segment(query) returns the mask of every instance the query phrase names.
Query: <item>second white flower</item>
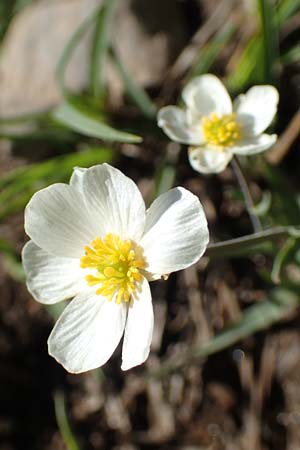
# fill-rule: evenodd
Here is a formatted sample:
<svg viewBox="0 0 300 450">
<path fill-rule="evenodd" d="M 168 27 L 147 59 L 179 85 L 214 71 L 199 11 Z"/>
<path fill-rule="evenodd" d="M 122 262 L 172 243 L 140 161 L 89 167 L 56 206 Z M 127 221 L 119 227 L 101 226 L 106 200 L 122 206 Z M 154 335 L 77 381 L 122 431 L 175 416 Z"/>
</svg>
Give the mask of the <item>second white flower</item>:
<svg viewBox="0 0 300 450">
<path fill-rule="evenodd" d="M 221 172 L 227 165 L 234 154 L 243 155 L 250 155 L 265 151 L 275 143 L 277 136 L 263 133 L 270 124 L 276 113 L 279 96 L 277 90 L 271 85 L 254 86 L 245 94 L 239 95 L 233 103 L 225 87 L 217 77 L 211 74 L 207 74 L 195 78 L 183 89 L 182 96 L 186 106 L 185 110 L 175 106 L 167 106 L 161 109 L 158 114 L 158 124 L 172 140 L 190 145 L 189 152 L 189 159 L 193 168 L 199 172 L 208 174 Z"/>
</svg>

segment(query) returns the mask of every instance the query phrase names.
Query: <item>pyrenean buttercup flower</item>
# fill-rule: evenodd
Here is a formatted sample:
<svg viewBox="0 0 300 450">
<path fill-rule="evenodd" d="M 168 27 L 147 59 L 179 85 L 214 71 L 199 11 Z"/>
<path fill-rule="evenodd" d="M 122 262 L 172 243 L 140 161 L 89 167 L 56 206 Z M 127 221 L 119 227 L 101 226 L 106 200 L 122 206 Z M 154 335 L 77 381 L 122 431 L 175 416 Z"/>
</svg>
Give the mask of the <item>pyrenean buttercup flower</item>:
<svg viewBox="0 0 300 450">
<path fill-rule="evenodd" d="M 22 257 L 27 280 L 27 287 L 36 300 L 45 304 L 52 304 L 74 297 L 64 310 L 57 322 L 48 340 L 49 353 L 70 372 L 79 373 L 102 366 L 111 356 L 124 333 L 122 353 L 122 369 L 126 370 L 145 361 L 149 353 L 153 328 L 153 312 L 150 288 L 148 282 L 189 266 L 197 261 L 204 252 L 208 242 L 207 222 L 201 205 L 197 197 L 182 187 L 175 188 L 158 197 L 147 211 L 140 192 L 134 182 L 119 171 L 106 163 L 86 169 L 75 168 L 69 184 L 54 184 L 36 193 L 27 206 L 25 213 L 25 230 L 31 239 L 24 247 Z"/>
<path fill-rule="evenodd" d="M 276 112 L 279 97 L 276 89 L 269 85 L 251 87 L 246 94 L 239 95 L 232 104 L 229 94 L 220 80 L 215 75 L 207 74 L 195 78 L 183 89 L 182 96 L 186 106 L 186 111 L 175 106 L 168 106 L 161 109 L 158 114 L 158 124 L 172 140 L 190 145 L 189 152 L 189 159 L 192 166 L 196 171 L 203 173 L 219 173 L 224 169 L 235 154 L 242 155 L 249 155 L 265 151 L 275 143 L 277 136 L 262 133 L 270 124 Z"/>
</svg>

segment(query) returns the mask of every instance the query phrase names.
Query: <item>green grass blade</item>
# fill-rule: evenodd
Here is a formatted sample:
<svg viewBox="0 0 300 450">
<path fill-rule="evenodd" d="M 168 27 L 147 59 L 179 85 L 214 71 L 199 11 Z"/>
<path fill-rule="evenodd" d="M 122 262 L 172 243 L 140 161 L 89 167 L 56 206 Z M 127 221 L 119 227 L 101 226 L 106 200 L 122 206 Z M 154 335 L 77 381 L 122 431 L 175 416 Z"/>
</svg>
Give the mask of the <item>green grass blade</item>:
<svg viewBox="0 0 300 450">
<path fill-rule="evenodd" d="M 195 360 L 205 358 L 225 349 L 254 334 L 259 331 L 267 329 L 274 324 L 284 319 L 299 306 L 300 301 L 298 295 L 286 289 L 276 288 L 271 294 L 271 299 L 252 306 L 246 309 L 240 321 L 232 325 L 217 335 L 208 342 L 200 346 L 194 346 L 177 361 L 163 364 L 158 372 L 152 372 L 148 374 L 151 377 L 161 377 L 181 368 Z"/>
<path fill-rule="evenodd" d="M 211 258 L 222 258 L 227 257 L 248 255 L 251 249 L 258 251 L 262 249 L 261 245 L 264 244 L 276 241 L 283 238 L 289 238 L 300 239 L 300 228 L 289 226 L 282 226 L 269 229 L 248 235 L 211 244 L 207 248 L 205 255 Z"/>
<path fill-rule="evenodd" d="M 10 22 L 13 16 L 13 2 L 7 2 L 3 1 L 1 2 L 0 3 L 0 43 L 3 38 L 8 28 Z"/>
<path fill-rule="evenodd" d="M 112 51 L 112 57 L 116 67 L 123 82 L 127 93 L 130 98 L 134 102 L 144 115 L 146 117 L 150 119 L 154 119 L 156 117 L 157 109 L 156 105 L 152 101 L 148 95 L 135 81 L 124 65 L 114 51 Z"/>
<path fill-rule="evenodd" d="M 18 169 L 9 175 L 4 188 L 0 191 L 0 220 L 17 211 L 24 208 L 34 192 L 52 183 L 67 181 L 72 173 L 74 167 L 77 166 L 87 167 L 104 162 L 110 162 L 113 157 L 113 150 L 105 148 L 92 148 L 81 152 L 56 157 L 41 163 L 26 167 L 26 170 L 22 171 Z"/>
<path fill-rule="evenodd" d="M 62 313 L 65 308 L 68 304 L 68 301 L 61 301 L 61 302 L 53 304 L 48 305 L 44 305 L 45 308 L 50 315 L 53 319 L 56 322 Z"/>
<path fill-rule="evenodd" d="M 227 85 L 230 91 L 235 92 L 240 92 L 244 90 L 247 85 L 260 83 L 263 78 L 263 73 L 262 69 L 263 65 L 262 58 L 263 53 L 262 42 L 257 36 L 250 39 L 234 71 L 227 79 Z"/>
<path fill-rule="evenodd" d="M 32 0 L 16 0 L 14 5 L 14 9 L 13 10 L 15 14 L 19 12 L 20 10 L 29 5 L 34 1 Z"/>
<path fill-rule="evenodd" d="M 1 191 L 10 183 L 14 182 L 15 179 L 19 176 L 23 174 L 28 171 L 28 166 L 22 166 L 15 169 L 9 171 L 3 174 L 0 179 L 0 197 L 1 195 Z M 0 249 L 1 251 L 1 247 L 0 245 Z"/>
<path fill-rule="evenodd" d="M 295 238 L 290 237 L 284 244 L 279 251 L 276 256 L 274 260 L 272 269 L 271 274 L 271 279 L 274 283 L 278 284 L 281 280 L 280 275 L 287 258 L 291 251 L 294 249 L 296 241 Z"/>
<path fill-rule="evenodd" d="M 160 169 L 156 175 L 155 180 L 155 195 L 153 199 L 153 200 L 162 194 L 166 192 L 174 186 L 174 184 L 176 176 L 176 166 L 172 164 L 168 163 L 165 163 Z"/>
<path fill-rule="evenodd" d="M 300 60 L 300 48 L 298 43 L 297 45 L 293 47 L 286 52 L 280 56 L 280 59 L 281 63 L 285 65 L 298 64 Z"/>
<path fill-rule="evenodd" d="M 4 37 L 9 27 L 10 23 L 14 16 L 26 6 L 27 6 L 34 1 L 32 0 L 0 0 L 0 43 L 2 42 L 1 41 Z"/>
<path fill-rule="evenodd" d="M 96 23 L 93 37 L 92 46 L 90 66 L 90 88 L 92 95 L 95 99 L 101 99 L 104 97 L 105 87 L 104 71 L 110 40 L 111 23 L 116 6 L 117 0 L 104 0 L 101 10 L 97 13 Z"/>
<path fill-rule="evenodd" d="M 245 48 L 233 73 L 227 79 L 227 84 L 230 90 L 234 92 L 242 92 L 247 87 L 254 84 L 265 82 L 271 74 L 271 80 L 274 73 L 268 74 L 268 70 L 273 71 L 274 65 L 278 59 L 278 33 L 280 29 L 292 15 L 299 11 L 299 0 L 284 0 L 280 1 L 276 10 L 270 0 L 257 0 L 263 4 L 260 9 L 261 17 L 261 30 L 251 38 Z"/>
<path fill-rule="evenodd" d="M 19 282 L 23 282 L 25 278 L 24 271 L 21 263 L 19 254 L 15 250 L 11 244 L 4 239 L 0 239 L 0 251 L 2 258 L 2 264 L 4 271 L 10 275 L 13 279 Z"/>
<path fill-rule="evenodd" d="M 67 415 L 66 408 L 65 397 L 63 392 L 57 390 L 54 394 L 54 403 L 56 419 L 59 430 L 62 436 L 64 442 L 68 450 L 80 450 L 80 447 L 71 428 Z"/>
<path fill-rule="evenodd" d="M 281 26 L 292 16 L 296 13 L 299 13 L 300 9 L 300 4 L 299 0 L 281 0 L 279 3 L 276 16 L 275 17 L 276 22 L 277 26 Z"/>
<path fill-rule="evenodd" d="M 136 135 L 117 130 L 102 122 L 91 114 L 78 108 L 76 104 L 66 101 L 53 111 L 53 118 L 71 129 L 86 136 L 97 138 L 106 141 L 114 141 L 123 142 L 138 143 L 142 141 L 142 138 Z"/>
<path fill-rule="evenodd" d="M 23 267 L 19 259 L 19 258 L 6 254 L 4 255 L 3 256 L 3 267 L 5 272 L 13 279 L 18 282 L 24 282 L 25 280 L 25 275 Z"/>
<path fill-rule="evenodd" d="M 279 43 L 278 36 L 278 32 L 275 19 L 275 9 L 271 0 L 258 0 L 258 8 L 260 16 L 261 26 L 262 41 L 263 51 L 263 73 L 264 71 L 263 81 L 272 83 L 274 80 L 273 74 L 276 60 L 277 60 L 279 52 L 278 51 Z"/>
<path fill-rule="evenodd" d="M 71 144 L 75 143 L 75 135 L 69 129 L 61 127 L 53 126 L 43 129 L 35 129 L 31 131 L 17 130 L 12 129 L 9 127 L 4 127 L 0 128 L 0 138 L 10 139 L 10 140 L 23 144 L 39 142 L 50 142 L 55 143 L 57 147 L 65 147 L 66 144 Z"/>
<path fill-rule="evenodd" d="M 232 37 L 237 27 L 230 23 L 224 26 L 205 47 L 201 49 L 198 55 L 197 60 L 192 69 L 188 75 L 188 79 L 208 72 L 224 47 L 229 41 Z"/>
<path fill-rule="evenodd" d="M 0 238 L 0 252 L 3 253 L 7 254 L 11 256 L 15 256 L 15 252 L 11 244 L 4 239 Z"/>
<path fill-rule="evenodd" d="M 253 210 L 254 214 L 258 216 L 259 217 L 266 216 L 270 209 L 272 202 L 272 195 L 270 191 L 264 191 L 261 199 L 260 202 L 254 205 Z"/>
<path fill-rule="evenodd" d="M 299 205 L 295 194 L 292 189 L 289 177 L 285 175 L 283 171 L 276 167 L 263 162 L 261 168 L 261 173 L 266 183 L 266 187 L 272 192 L 273 199 L 270 211 L 275 223 L 280 223 L 283 225 L 299 225 L 300 212 Z"/>
<path fill-rule="evenodd" d="M 56 77 L 60 87 L 65 94 L 69 93 L 65 83 L 65 72 L 71 56 L 73 52 L 81 40 L 84 35 L 96 19 L 98 15 L 102 8 L 102 4 L 101 6 L 95 9 L 79 26 L 75 31 L 71 38 L 65 46 L 56 68 Z"/>
<path fill-rule="evenodd" d="M 299 300 L 298 295 L 290 291 L 285 291 L 282 289 L 278 289 L 278 291 L 274 290 L 274 300 L 268 300 L 250 307 L 245 311 L 241 320 L 236 324 L 225 330 L 214 338 L 208 343 L 200 348 L 191 349 L 191 357 L 201 358 L 206 357 L 231 345 L 257 332 L 268 328 L 275 323 L 281 320 L 289 314 L 294 309 L 299 306 Z"/>
<path fill-rule="evenodd" d="M 41 120 L 47 119 L 48 116 L 50 111 L 48 110 L 44 110 L 42 111 L 20 115 L 8 117 L 1 117 L 0 120 L 0 125 L 11 125 L 30 122 L 35 122 Z"/>
</svg>

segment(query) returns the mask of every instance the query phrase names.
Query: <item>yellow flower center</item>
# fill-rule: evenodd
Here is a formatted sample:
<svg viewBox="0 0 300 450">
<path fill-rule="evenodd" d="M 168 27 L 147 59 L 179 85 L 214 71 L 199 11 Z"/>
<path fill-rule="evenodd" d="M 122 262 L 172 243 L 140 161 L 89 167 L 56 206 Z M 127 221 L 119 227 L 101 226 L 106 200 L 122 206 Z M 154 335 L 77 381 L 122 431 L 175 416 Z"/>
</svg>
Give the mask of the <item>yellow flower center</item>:
<svg viewBox="0 0 300 450">
<path fill-rule="evenodd" d="M 202 120 L 202 127 L 204 138 L 208 144 L 215 145 L 222 148 L 233 146 L 241 137 L 241 126 L 236 120 L 236 114 L 226 114 L 219 117 L 216 113 L 212 113 L 209 117 L 204 117 Z"/>
<path fill-rule="evenodd" d="M 80 267 L 94 269 L 95 275 L 87 275 L 85 278 L 89 286 L 93 286 L 99 284 L 99 288 L 96 290 L 96 294 L 104 296 L 110 301 L 115 297 L 116 303 L 120 304 L 122 301 L 129 302 L 131 295 L 138 287 L 143 278 L 140 272 L 146 265 L 142 253 L 142 249 L 131 240 L 122 240 L 119 236 L 112 234 L 107 234 L 102 238 L 97 237 L 93 240 L 90 245 L 85 247 L 85 256 L 81 257 L 80 262 Z"/>
</svg>

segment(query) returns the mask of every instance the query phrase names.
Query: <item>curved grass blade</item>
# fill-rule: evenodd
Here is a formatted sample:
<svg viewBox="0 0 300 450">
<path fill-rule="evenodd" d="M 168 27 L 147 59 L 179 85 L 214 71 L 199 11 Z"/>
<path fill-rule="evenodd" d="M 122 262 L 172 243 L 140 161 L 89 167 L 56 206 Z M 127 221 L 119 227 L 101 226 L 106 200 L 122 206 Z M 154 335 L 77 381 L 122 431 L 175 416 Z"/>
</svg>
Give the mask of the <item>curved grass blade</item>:
<svg viewBox="0 0 300 450">
<path fill-rule="evenodd" d="M 262 195 L 262 197 L 259 203 L 255 204 L 253 208 L 255 214 L 259 217 L 265 216 L 269 211 L 271 206 L 272 200 L 272 195 L 270 191 L 264 191 Z"/>
<path fill-rule="evenodd" d="M 277 254 L 274 260 L 272 269 L 271 274 L 271 279 L 275 284 L 279 284 L 281 280 L 281 277 L 280 277 L 283 266 L 288 256 L 293 249 L 294 249 L 296 241 L 295 238 L 290 237 L 281 248 Z"/>
<path fill-rule="evenodd" d="M 293 292 L 286 289 L 276 288 L 271 293 L 271 299 L 249 307 L 245 311 L 240 321 L 232 325 L 217 335 L 208 342 L 200 346 L 194 346 L 179 359 L 162 365 L 158 371 L 149 373 L 148 376 L 153 377 L 162 377 L 183 367 L 197 360 L 206 358 L 211 355 L 223 350 L 252 335 L 257 332 L 267 329 L 274 324 L 288 317 L 300 304 L 299 296 Z"/>
<path fill-rule="evenodd" d="M 231 23 L 227 24 L 219 30 L 206 46 L 201 49 L 197 56 L 197 60 L 187 77 L 188 79 L 208 72 L 222 50 L 232 37 L 235 31 L 236 31 L 236 27 Z"/>
<path fill-rule="evenodd" d="M 7 240 L 0 238 L 0 252 L 2 255 L 2 263 L 4 271 L 10 275 L 13 279 L 19 282 L 23 282 L 25 280 L 25 276 L 23 268 L 20 260 L 20 256 L 13 247 Z"/>
<path fill-rule="evenodd" d="M 176 176 L 176 168 L 174 164 L 173 165 L 167 162 L 158 170 L 158 171 L 156 175 L 155 182 L 155 198 L 166 192 L 173 187 Z"/>
<path fill-rule="evenodd" d="M 266 329 L 272 325 L 285 317 L 295 308 L 299 306 L 299 297 L 293 292 L 277 288 L 279 289 L 273 291 L 273 299 L 254 305 L 248 308 L 243 315 L 242 319 L 236 324 L 221 333 L 201 348 L 195 348 L 191 350 L 191 357 L 206 357 L 231 345 L 238 341 L 247 337 L 258 331 Z"/>
<path fill-rule="evenodd" d="M 260 245 L 272 242 L 284 238 L 300 239 L 300 229 L 292 226 L 280 226 L 237 238 L 210 244 L 207 248 L 205 255 L 211 258 L 222 258 L 226 257 L 248 255 L 250 250 L 258 251 L 263 249 Z"/>
<path fill-rule="evenodd" d="M 67 44 L 64 48 L 56 68 L 56 77 L 60 87 L 65 94 L 69 93 L 65 83 L 65 73 L 67 65 L 73 52 L 80 41 L 84 35 L 96 19 L 101 11 L 102 5 L 96 8 L 79 26 L 76 30 Z"/>
<path fill-rule="evenodd" d="M 22 115 L 18 115 L 9 117 L 0 117 L 0 125 L 11 125 L 30 122 L 34 122 L 42 120 L 47 119 L 48 116 L 50 111 L 49 112 L 49 109 L 41 111 L 35 112 L 34 112 Z"/>
<path fill-rule="evenodd" d="M 65 397 L 63 391 L 57 390 L 54 394 L 54 403 L 56 419 L 59 430 L 62 436 L 64 442 L 68 450 L 80 450 L 80 447 L 71 428 L 67 415 L 66 408 Z"/>
<path fill-rule="evenodd" d="M 156 117 L 157 109 L 156 105 L 152 101 L 146 92 L 137 84 L 120 59 L 112 49 L 111 55 L 117 69 L 123 81 L 126 91 L 128 95 L 146 117 L 150 119 L 154 119 Z"/>
<path fill-rule="evenodd" d="M 105 141 L 112 141 L 132 143 L 138 143 L 143 140 L 140 136 L 117 130 L 106 124 L 105 124 L 91 114 L 79 108 L 75 104 L 68 101 L 65 101 L 64 103 L 54 110 L 52 117 L 59 122 L 73 130 L 84 135 L 104 140 Z"/>
<path fill-rule="evenodd" d="M 5 127 L 0 128 L 0 138 L 4 138 L 9 139 L 16 142 L 25 143 L 31 143 L 44 141 L 55 143 L 57 147 L 60 146 L 64 146 L 64 148 L 66 144 L 75 144 L 76 139 L 74 134 L 69 129 L 61 127 L 54 126 L 43 129 L 42 128 L 38 129 L 35 128 L 31 130 L 19 130 L 9 126 Z"/>
<path fill-rule="evenodd" d="M 32 0 L 25 0 L 7 1 L 4 0 L 0 1 L 0 44 L 4 37 L 9 27 L 11 21 L 18 12 L 26 6 L 27 6 L 34 1 Z"/>
<path fill-rule="evenodd" d="M 281 55 L 280 58 L 281 63 L 285 65 L 298 64 L 300 60 L 300 49 L 299 44 L 297 44 L 286 52 Z"/>
<path fill-rule="evenodd" d="M 57 157 L 38 164 L 19 169 L 7 174 L 6 178 L 0 182 L 1 191 L 0 194 L 0 220 L 17 211 L 24 208 L 26 204 L 36 190 L 40 189 L 51 183 L 58 182 L 67 181 L 72 173 L 74 166 L 79 166 L 86 167 L 103 162 L 110 162 L 113 157 L 113 150 L 105 148 L 92 148 L 78 153 L 74 153 Z"/>
<path fill-rule="evenodd" d="M 300 8 L 299 0 L 281 0 L 281 1 L 278 5 L 277 13 L 275 17 L 276 22 L 277 26 L 281 26 L 283 24 L 293 15 L 298 12 L 299 12 Z"/>
<path fill-rule="evenodd" d="M 270 66 L 270 61 L 273 60 L 272 64 L 276 62 L 275 59 L 278 54 L 278 32 L 288 19 L 299 10 L 299 0 L 282 0 L 278 5 L 277 10 L 270 2 L 264 4 L 264 10 L 260 12 L 264 14 L 264 32 L 266 35 L 264 40 L 260 31 L 251 38 L 245 48 L 233 73 L 227 79 L 227 84 L 230 89 L 235 92 L 241 92 L 247 87 L 252 84 L 262 83 L 264 81 L 265 71 L 264 53 L 268 51 L 268 63 L 267 70 Z M 264 0 L 257 0 L 262 2 Z"/>
<path fill-rule="evenodd" d="M 264 57 L 262 58 L 264 75 L 263 73 L 263 82 L 273 82 L 273 73 L 276 61 L 279 53 L 278 49 L 279 45 L 278 32 L 275 19 L 275 8 L 270 0 L 258 0 L 258 9 L 260 14 L 262 38 L 263 54 Z"/>
<path fill-rule="evenodd" d="M 96 17 L 96 23 L 92 42 L 92 46 L 90 66 L 90 88 L 92 95 L 95 99 L 102 99 L 104 95 L 105 89 L 104 69 L 108 51 L 110 39 L 110 27 L 117 1 L 118 0 L 104 0 L 101 10 L 98 13 Z"/>
</svg>

